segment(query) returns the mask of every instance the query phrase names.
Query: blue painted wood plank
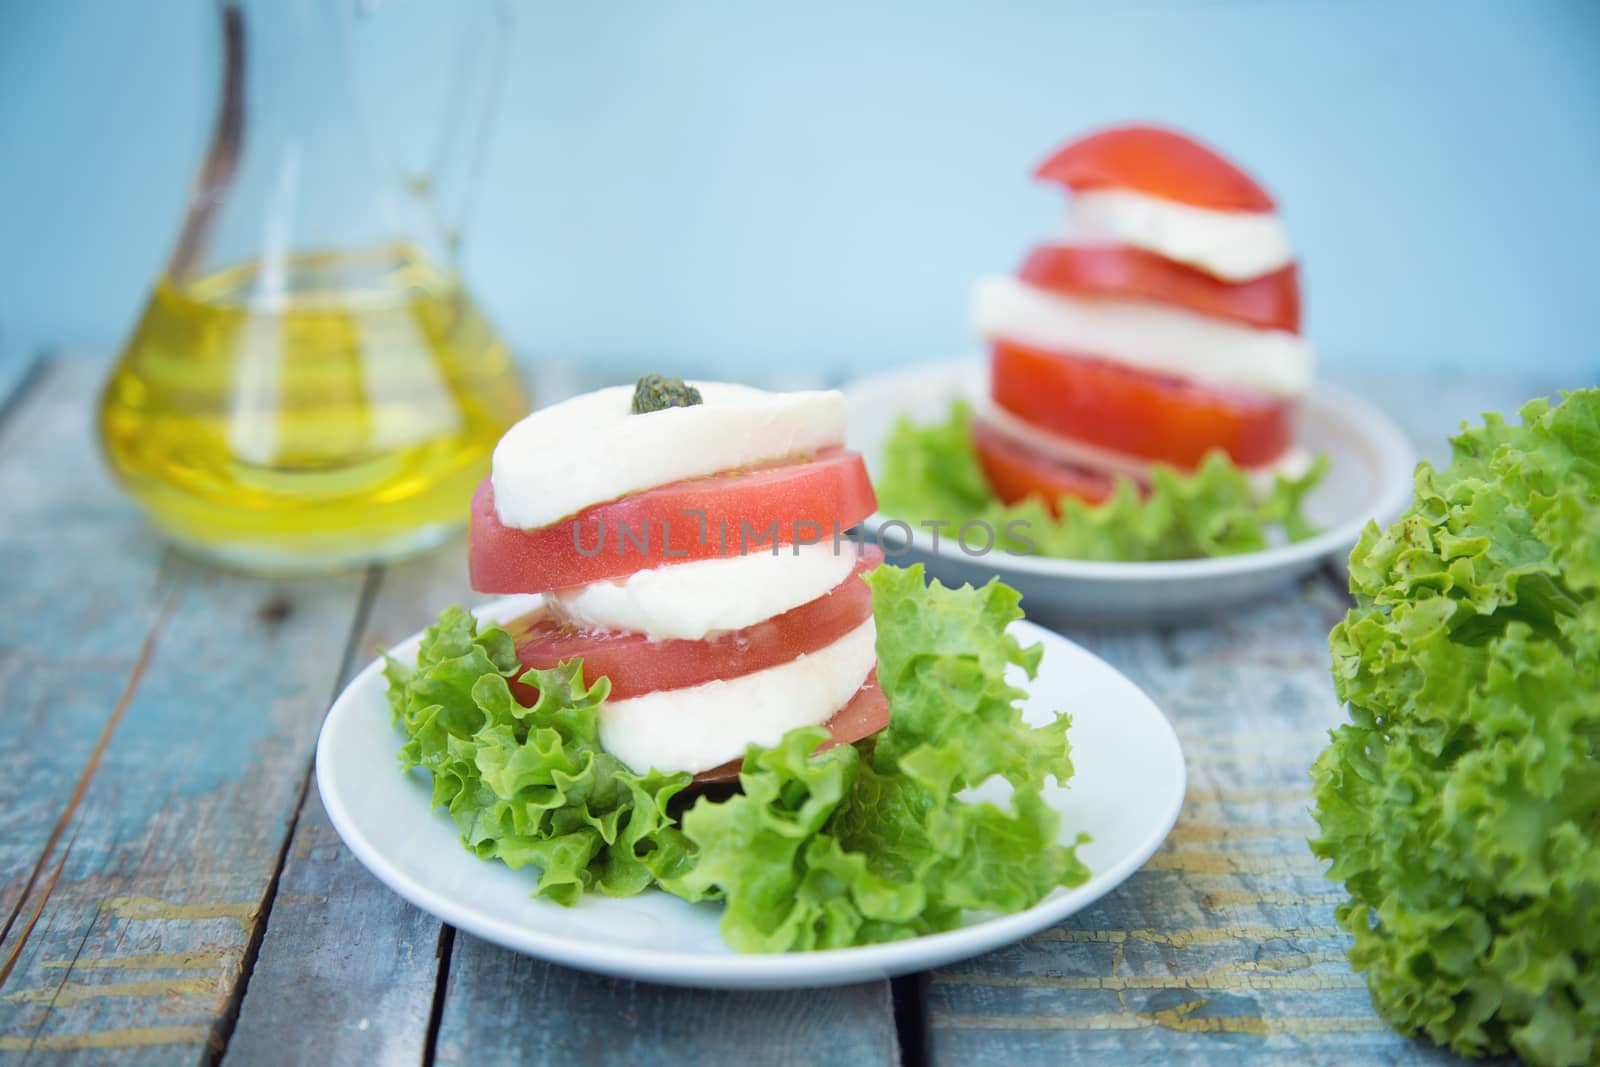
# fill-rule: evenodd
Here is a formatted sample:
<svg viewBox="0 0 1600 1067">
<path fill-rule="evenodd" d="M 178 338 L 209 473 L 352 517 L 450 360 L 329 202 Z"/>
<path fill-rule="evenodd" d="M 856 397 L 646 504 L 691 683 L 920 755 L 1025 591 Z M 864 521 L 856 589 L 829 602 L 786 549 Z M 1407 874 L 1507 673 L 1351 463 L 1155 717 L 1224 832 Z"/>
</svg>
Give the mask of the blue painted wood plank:
<svg viewBox="0 0 1600 1067">
<path fill-rule="evenodd" d="M 443 977 L 437 953 L 443 933 L 440 923 L 381 886 L 338 840 L 313 785 L 300 812 L 258 956 L 224 1060 L 224 1065 L 288 1062 L 359 1066 L 418 1063 L 425 1047 L 437 983 Z M 346 673 L 361 669 L 379 645 L 392 645 L 428 623 L 444 605 L 476 601 L 466 584 L 465 542 L 458 540 L 430 556 L 383 569 Z"/>
<path fill-rule="evenodd" d="M 27 917 L 0 948 L 7 974 L 0 986 L 0 1050 L 27 1050 L 30 1062 L 104 1062 L 113 1052 L 117 1063 L 199 1062 L 212 1055 L 233 1009 L 235 990 L 307 771 L 315 732 L 338 676 L 362 581 L 359 574 L 298 581 L 261 581 L 181 562 L 172 567 L 173 601 L 153 640 L 148 663 L 56 849 L 46 861 L 50 875 L 22 904 Z"/>
<path fill-rule="evenodd" d="M 434 1061 L 442 1067 L 473 1067 L 486 1063 L 571 1064 L 649 1067 L 698 1063 L 718 1064 L 757 1063 L 782 1067 L 889 1067 L 900 1062 L 888 981 L 824 989 L 777 992 L 741 992 L 680 989 L 597 977 L 522 956 L 465 934 L 456 935 Z"/>
<path fill-rule="evenodd" d="M 0 499 L 6 502 L 0 529 L 0 603 L 0 689 L 6 696 L 0 727 L 0 881 L 0 946 L 21 918 L 22 899 L 44 874 L 43 859 L 59 832 L 83 774 L 139 661 L 142 646 L 172 583 L 161 572 L 165 549 L 141 524 L 133 507 L 116 494 L 99 460 L 89 428 L 101 366 L 81 360 L 54 360 L 38 365 L 8 363 L 3 374 L 14 391 L 0 406 Z"/>
</svg>

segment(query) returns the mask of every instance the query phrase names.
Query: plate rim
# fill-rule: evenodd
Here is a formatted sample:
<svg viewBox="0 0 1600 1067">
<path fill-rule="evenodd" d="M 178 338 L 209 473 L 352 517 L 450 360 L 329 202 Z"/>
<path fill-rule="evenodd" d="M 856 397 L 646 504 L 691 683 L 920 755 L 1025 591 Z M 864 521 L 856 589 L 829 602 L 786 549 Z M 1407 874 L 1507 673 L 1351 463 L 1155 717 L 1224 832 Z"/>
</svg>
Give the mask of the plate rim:
<svg viewBox="0 0 1600 1067">
<path fill-rule="evenodd" d="M 1335 411 L 1358 428 L 1361 442 L 1379 459 L 1379 499 L 1366 518 L 1350 518 L 1305 540 L 1234 555 L 1193 559 L 1137 562 L 1080 560 L 997 551 L 976 557 L 950 549 L 946 538 L 937 549 L 928 533 L 912 528 L 909 548 L 899 550 L 900 558 L 914 551 L 943 560 L 988 568 L 1002 575 L 1009 572 L 1106 584 L 1171 579 L 1216 579 L 1293 567 L 1352 549 L 1369 520 L 1384 526 L 1394 521 L 1410 502 L 1414 488 L 1414 472 L 1419 458 L 1409 436 L 1384 412 L 1351 391 L 1318 379 L 1307 396 L 1307 403 L 1317 403 Z M 970 356 L 906 364 L 849 381 L 841 388 L 848 406 L 865 390 L 884 387 L 912 376 L 972 374 L 984 357 Z M 862 525 L 877 539 L 885 523 L 895 521 L 910 528 L 906 521 L 876 510 Z"/>
<path fill-rule="evenodd" d="M 339 790 L 337 760 L 328 754 L 333 725 L 358 702 L 354 695 L 382 671 L 382 656 L 369 663 L 349 681 L 332 704 L 319 731 L 315 757 L 315 774 L 320 799 L 337 834 L 356 859 L 391 891 L 443 922 L 513 951 L 572 968 L 622 978 L 698 988 L 803 988 L 842 984 L 925 970 L 1011 944 L 1058 922 L 1101 899 L 1131 877 L 1167 839 L 1181 812 L 1187 791 L 1187 765 L 1180 738 L 1168 717 L 1143 688 L 1090 650 L 1033 622 L 1018 620 L 1019 636 L 1030 641 L 1067 645 L 1124 681 L 1137 694 L 1160 727 L 1177 773 L 1173 799 L 1158 821 L 1160 827 L 1082 886 L 1054 893 L 1021 912 L 988 918 L 968 926 L 890 943 L 787 953 L 700 955 L 646 948 L 588 944 L 515 924 L 457 903 L 401 871 L 363 833 Z M 491 618 L 507 596 L 473 610 Z M 420 631 L 395 645 L 396 651 L 413 647 Z"/>
</svg>

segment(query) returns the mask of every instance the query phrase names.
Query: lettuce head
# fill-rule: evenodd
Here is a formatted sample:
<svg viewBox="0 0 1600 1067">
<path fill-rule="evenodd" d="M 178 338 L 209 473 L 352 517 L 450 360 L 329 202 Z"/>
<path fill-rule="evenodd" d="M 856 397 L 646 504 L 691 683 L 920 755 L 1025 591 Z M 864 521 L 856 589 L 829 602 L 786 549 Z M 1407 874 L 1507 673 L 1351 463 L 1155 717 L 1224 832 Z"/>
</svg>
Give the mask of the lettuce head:
<svg viewBox="0 0 1600 1067">
<path fill-rule="evenodd" d="M 1335 690 L 1350 714 L 1312 768 L 1319 835 L 1310 845 L 1350 895 L 1336 915 L 1353 939 L 1351 963 L 1364 972 L 1375 1008 L 1393 1026 L 1470 1055 L 1513 1051 L 1534 1065 L 1600 1064 L 1600 388 L 1567 395 L 1558 406 L 1538 399 L 1522 407 L 1520 426 L 1493 415 L 1453 440 L 1453 460 L 1443 472 L 1420 464 L 1411 508 L 1389 528 L 1367 527 L 1350 559 L 1350 587 L 1357 604 L 1330 634 Z"/>
</svg>

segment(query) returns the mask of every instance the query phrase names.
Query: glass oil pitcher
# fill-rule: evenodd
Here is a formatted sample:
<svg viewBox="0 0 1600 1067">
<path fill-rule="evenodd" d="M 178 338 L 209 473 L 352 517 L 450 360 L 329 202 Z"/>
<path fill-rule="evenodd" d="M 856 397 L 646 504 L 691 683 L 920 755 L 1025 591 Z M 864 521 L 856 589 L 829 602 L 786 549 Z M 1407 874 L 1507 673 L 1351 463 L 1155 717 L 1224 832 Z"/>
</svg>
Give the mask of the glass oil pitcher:
<svg viewBox="0 0 1600 1067">
<path fill-rule="evenodd" d="M 395 37 L 417 15 L 402 4 L 344 0 L 226 0 L 219 4 L 223 70 L 217 121 L 172 255 L 106 386 L 99 416 L 103 448 L 116 475 L 164 533 L 204 555 L 256 570 L 308 571 L 394 557 L 432 546 L 459 528 L 500 433 L 527 410 L 528 401 L 506 348 L 462 286 L 456 264 L 471 172 L 485 138 L 490 101 L 497 91 L 504 12 L 492 3 L 426 6 L 426 16 L 453 22 L 459 49 L 439 47 L 450 35 L 442 25 Z M 380 119 L 397 131 L 436 130 L 405 152 L 379 152 Z M 437 86 L 433 115 L 421 102 Z"/>
</svg>

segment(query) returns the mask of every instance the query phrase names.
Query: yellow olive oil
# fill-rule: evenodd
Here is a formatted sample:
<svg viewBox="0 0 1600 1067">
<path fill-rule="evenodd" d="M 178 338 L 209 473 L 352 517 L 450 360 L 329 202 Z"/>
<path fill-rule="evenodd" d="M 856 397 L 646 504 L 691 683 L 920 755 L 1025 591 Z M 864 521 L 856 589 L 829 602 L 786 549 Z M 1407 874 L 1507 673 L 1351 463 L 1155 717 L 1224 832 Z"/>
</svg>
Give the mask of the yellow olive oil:
<svg viewBox="0 0 1600 1067">
<path fill-rule="evenodd" d="M 408 245 L 364 251 L 302 254 L 280 263 L 252 262 L 184 283 L 160 280 L 101 398 L 101 436 L 109 463 L 123 484 L 167 534 L 202 553 L 260 570 L 312 570 L 402 555 L 435 544 L 465 523 L 469 501 L 501 433 L 529 407 L 514 364 L 505 347 L 454 276 L 435 270 Z"/>
</svg>

